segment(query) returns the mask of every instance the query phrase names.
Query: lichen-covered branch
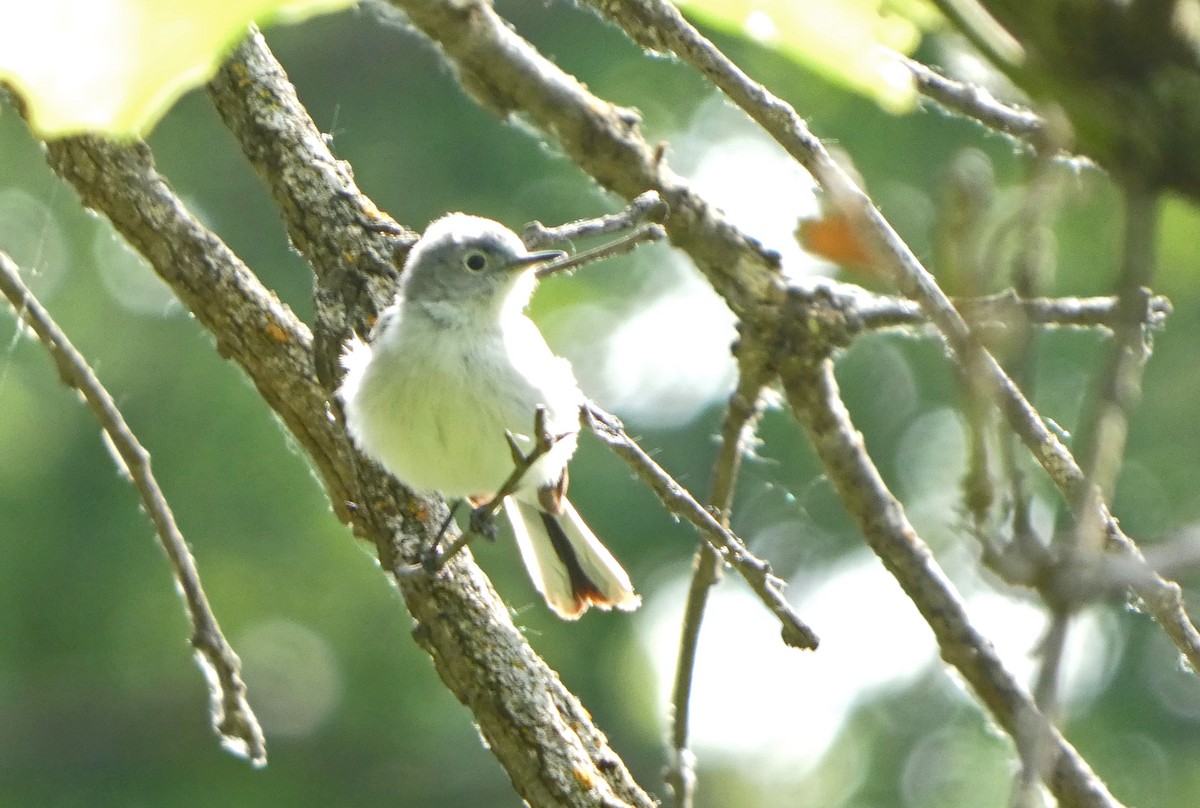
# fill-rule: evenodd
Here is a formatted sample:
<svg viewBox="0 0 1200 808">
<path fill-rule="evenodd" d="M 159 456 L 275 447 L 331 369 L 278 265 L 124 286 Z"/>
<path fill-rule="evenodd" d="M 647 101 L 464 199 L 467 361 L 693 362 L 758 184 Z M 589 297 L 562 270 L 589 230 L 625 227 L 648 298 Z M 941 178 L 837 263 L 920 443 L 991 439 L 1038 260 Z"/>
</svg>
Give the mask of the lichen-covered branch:
<svg viewBox="0 0 1200 808">
<path fill-rule="evenodd" d="M 220 351 L 241 366 L 311 458 L 337 511 L 361 535 L 377 544 L 387 568 L 416 563 L 445 515 L 440 503 L 416 499 L 354 450 L 339 423 L 331 417 L 326 392 L 317 379 L 308 329 L 257 280 L 226 246 L 191 215 L 154 168 L 149 149 L 142 143 L 118 145 L 87 136 L 47 144 L 52 167 L 74 187 L 88 206 L 108 216 L 213 335 Z M 632 778 L 583 707 L 528 645 L 486 578 L 463 554 L 437 576 L 405 576 L 397 579 L 415 623 L 414 634 L 453 693 L 470 708 L 478 726 L 523 799 L 533 806 L 591 806 L 599 793 L 612 805 L 649 806 L 653 803 Z"/>
<path fill-rule="evenodd" d="M 337 364 L 343 342 L 353 329 L 365 335 L 379 308 L 387 303 L 394 288 L 396 272 L 417 236 L 395 222 L 356 187 L 350 165 L 336 158 L 297 96 L 284 71 L 257 30 L 252 30 L 226 61 L 207 87 L 213 104 L 271 194 L 281 214 L 292 245 L 305 257 L 316 276 L 314 350 L 316 372 L 326 390 L 332 390 L 339 373 Z"/>
</svg>

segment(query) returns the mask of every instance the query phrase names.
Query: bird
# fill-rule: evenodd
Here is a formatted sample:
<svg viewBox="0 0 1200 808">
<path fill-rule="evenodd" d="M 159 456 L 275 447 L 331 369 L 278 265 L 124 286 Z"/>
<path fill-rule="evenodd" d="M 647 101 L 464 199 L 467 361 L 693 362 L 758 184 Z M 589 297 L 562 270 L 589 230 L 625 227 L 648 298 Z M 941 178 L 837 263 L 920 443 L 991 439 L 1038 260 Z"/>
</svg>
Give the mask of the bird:
<svg viewBox="0 0 1200 808">
<path fill-rule="evenodd" d="M 567 498 L 567 466 L 576 448 L 584 398 L 568 361 L 555 355 L 525 311 L 537 283 L 536 268 L 566 254 L 556 251 L 529 251 L 518 235 L 495 220 L 452 212 L 432 222 L 409 252 L 400 276 L 395 300 L 379 317 L 367 341 L 352 334 L 342 353 L 343 378 L 337 392 L 350 434 L 358 447 L 412 490 L 467 501 L 476 507 L 490 500 L 515 469 L 514 448 L 527 452 L 536 444 L 535 420 L 554 441 L 527 469 L 502 505 L 531 581 L 552 611 L 565 620 L 577 620 L 588 608 L 633 610 L 641 603 L 626 571 L 594 534 Z"/>
</svg>

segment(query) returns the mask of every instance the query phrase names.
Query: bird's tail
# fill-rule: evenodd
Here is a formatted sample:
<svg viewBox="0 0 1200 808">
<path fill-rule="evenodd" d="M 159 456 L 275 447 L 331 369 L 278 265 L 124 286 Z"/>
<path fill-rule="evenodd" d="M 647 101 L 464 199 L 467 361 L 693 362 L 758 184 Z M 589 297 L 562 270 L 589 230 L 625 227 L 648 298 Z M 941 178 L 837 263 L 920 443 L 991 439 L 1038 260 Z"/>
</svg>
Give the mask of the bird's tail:
<svg viewBox="0 0 1200 808">
<path fill-rule="evenodd" d="M 606 610 L 613 608 L 628 611 L 638 608 L 641 601 L 633 589 L 628 575 L 605 546 L 596 538 L 568 500 L 562 499 L 562 513 L 555 515 L 510 496 L 504 500 L 505 511 L 512 525 L 517 544 L 528 572 L 535 586 L 555 613 L 567 620 L 576 620 L 591 606 Z"/>
</svg>

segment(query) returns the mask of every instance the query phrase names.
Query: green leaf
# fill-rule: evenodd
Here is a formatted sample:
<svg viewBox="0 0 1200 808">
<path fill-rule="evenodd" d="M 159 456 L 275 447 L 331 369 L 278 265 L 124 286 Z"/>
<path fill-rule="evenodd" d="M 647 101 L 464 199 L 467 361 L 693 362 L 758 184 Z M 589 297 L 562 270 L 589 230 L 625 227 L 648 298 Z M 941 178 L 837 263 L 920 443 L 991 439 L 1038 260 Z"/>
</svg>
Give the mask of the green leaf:
<svg viewBox="0 0 1200 808">
<path fill-rule="evenodd" d="M 0 3 L 0 81 L 9 84 L 23 98 L 31 128 L 44 139 L 91 131 L 119 137 L 144 135 L 182 94 L 210 78 L 225 55 L 246 33 L 250 22 L 294 21 L 354 4 L 352 0 L 83 0 L 36 0 Z"/>
<path fill-rule="evenodd" d="M 876 100 L 884 108 L 898 113 L 915 107 L 916 93 L 911 74 L 898 59 L 897 53 L 911 53 L 920 42 L 922 31 L 940 23 L 939 14 L 924 0 L 676 0 L 678 6 L 690 17 L 724 31 L 749 38 L 776 51 L 830 81 Z"/>
</svg>

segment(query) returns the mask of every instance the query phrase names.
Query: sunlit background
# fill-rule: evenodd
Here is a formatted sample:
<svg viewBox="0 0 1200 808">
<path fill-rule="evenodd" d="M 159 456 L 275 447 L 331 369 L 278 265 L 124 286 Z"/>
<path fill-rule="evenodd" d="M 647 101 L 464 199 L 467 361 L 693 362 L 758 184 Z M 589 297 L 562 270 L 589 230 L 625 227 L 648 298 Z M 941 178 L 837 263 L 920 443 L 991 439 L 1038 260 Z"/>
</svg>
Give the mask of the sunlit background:
<svg viewBox="0 0 1200 808">
<path fill-rule="evenodd" d="M 257 772 L 222 751 L 208 728 L 205 687 L 189 653 L 187 624 L 151 529 L 83 406 L 60 385 L 43 350 L 0 314 L 0 805 L 519 806 L 506 778 L 414 642 L 398 594 L 335 517 L 303 458 L 242 376 L 104 220 L 83 212 L 73 192 L 54 178 L 16 115 L 0 109 L 0 247 L 31 272 L 29 282 L 93 365 L 154 457 L 154 467 L 196 555 L 212 604 L 244 662 L 251 697 L 268 733 L 270 766 Z M 1004 806 L 1013 780 L 1013 750 L 939 659 L 930 631 L 851 526 L 790 415 L 770 410 L 743 476 L 733 527 L 790 582 L 790 598 L 823 640 L 816 654 L 784 649 L 775 622 L 733 574 L 715 592 L 701 639 L 692 721 L 702 807 Z M 349 12 L 267 34 L 315 119 L 371 198 L 414 229 L 450 209 L 490 216 L 513 226 L 599 215 L 619 206 L 566 160 L 519 128 L 503 126 L 465 97 L 431 48 L 410 31 Z M 734 318 L 682 255 L 657 245 L 541 286 L 532 309 L 554 347 L 572 360 L 585 391 L 620 415 L 655 458 L 698 495 L 706 495 L 723 400 L 733 384 Z M 572 467 L 572 500 L 630 570 L 646 605 L 634 614 L 590 614 L 577 625 L 556 621 L 533 591 L 508 540 L 475 551 L 534 645 L 579 695 L 641 782 L 660 794 L 669 691 L 695 534 L 666 516 L 617 459 L 586 438 Z M 798 219 L 818 212 L 812 180 L 752 125 L 684 66 L 646 56 L 587 12 L 566 4 L 499 3 L 520 32 L 604 98 L 640 109 L 649 141 L 667 143 L 666 160 L 741 227 L 779 253 L 791 278 L 833 276 L 836 268 L 802 252 L 792 235 Z M 1034 600 L 982 574 L 958 504 L 965 442 L 958 392 L 942 348 L 929 337 L 888 334 L 862 338 L 839 361 L 839 381 L 874 458 L 1012 670 L 1030 682 L 1047 616 Z M 1200 683 L 1145 615 L 1115 600 L 1073 624 L 1066 668 L 1066 732 L 1123 800 L 1147 808 L 1195 805 L 1200 789 Z M 921 255 L 928 257 L 944 168 L 966 147 L 995 168 L 1000 214 L 1016 205 L 1029 166 L 1009 142 L 935 111 L 895 117 L 740 39 L 717 41 L 851 157 L 877 201 Z M 1176 305 L 1167 330 L 1158 334 L 1115 506 L 1126 530 L 1152 546 L 1200 520 L 1200 432 L 1194 428 L 1200 332 L 1200 217 L 1168 200 L 1162 228 L 1160 288 Z M 301 317 L 310 317 L 310 278 L 263 190 L 202 93 L 192 93 L 150 137 L 161 169 L 190 205 Z M 1114 275 L 1119 200 L 1102 176 L 1064 172 L 1057 240 L 1056 294 L 1103 294 Z M 1061 331 L 1039 337 L 1035 401 L 1067 433 L 1076 427 L 1104 344 L 1095 334 Z M 1034 508 L 1038 528 L 1051 531 L 1059 503 L 1043 485 Z M 930 57 L 958 58 L 934 41 Z"/>
</svg>

